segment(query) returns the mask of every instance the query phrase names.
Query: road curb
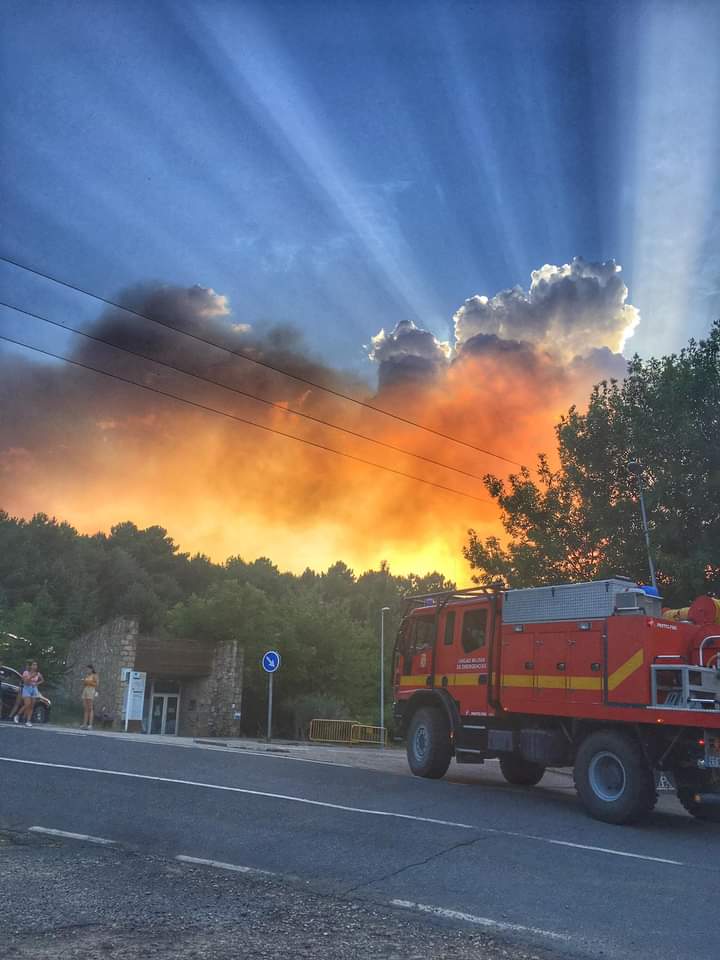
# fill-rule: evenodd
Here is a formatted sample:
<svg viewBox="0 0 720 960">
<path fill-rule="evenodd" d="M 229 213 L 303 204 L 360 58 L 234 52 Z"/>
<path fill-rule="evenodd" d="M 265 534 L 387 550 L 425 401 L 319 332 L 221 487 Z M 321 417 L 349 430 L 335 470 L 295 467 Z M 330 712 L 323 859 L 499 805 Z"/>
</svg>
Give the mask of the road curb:
<svg viewBox="0 0 720 960">
<path fill-rule="evenodd" d="M 240 750 L 248 752 L 261 752 L 285 754 L 290 754 L 292 751 L 286 748 L 269 746 L 236 744 L 224 741 L 198 738 L 193 738 L 193 743 L 200 745 L 219 747 L 230 749 Z"/>
</svg>

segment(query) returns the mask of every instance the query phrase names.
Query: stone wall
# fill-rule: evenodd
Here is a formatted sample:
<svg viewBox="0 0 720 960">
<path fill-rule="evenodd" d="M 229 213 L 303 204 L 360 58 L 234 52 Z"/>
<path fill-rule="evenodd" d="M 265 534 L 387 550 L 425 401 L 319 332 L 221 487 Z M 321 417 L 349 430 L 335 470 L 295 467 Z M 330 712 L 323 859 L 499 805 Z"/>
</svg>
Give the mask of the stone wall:
<svg viewBox="0 0 720 960">
<path fill-rule="evenodd" d="M 98 716 L 105 706 L 114 719 L 114 728 L 120 727 L 128 685 L 121 683 L 121 669 L 143 670 L 149 672 L 148 689 L 153 676 L 177 679 L 182 684 L 178 733 L 185 736 L 239 736 L 240 722 L 234 719 L 234 713 L 241 711 L 244 653 L 236 640 L 217 645 L 206 652 L 185 641 L 169 641 L 159 644 L 155 638 L 140 635 L 138 619 L 129 617 L 120 617 L 73 641 L 68 651 L 66 672 L 61 687 L 66 699 L 77 704 L 80 718 L 82 681 L 89 663 L 95 666 L 99 677 L 98 696 L 94 705 Z M 158 660 L 158 650 L 163 654 L 164 660 Z"/>
<path fill-rule="evenodd" d="M 211 689 L 211 679 L 208 675 L 191 680 L 183 679 L 182 686 L 178 733 L 182 736 L 211 736 L 210 721 Z"/>
<path fill-rule="evenodd" d="M 216 648 L 210 677 L 213 702 L 210 711 L 209 722 L 219 736 L 239 735 L 240 722 L 233 719 L 234 712 L 240 712 L 242 707 L 242 693 L 244 666 L 244 651 L 236 640 L 218 644 Z"/>
<path fill-rule="evenodd" d="M 79 713 L 81 709 L 82 678 L 86 675 L 86 664 L 93 664 L 99 676 L 98 693 L 94 708 L 98 714 L 105 706 L 119 724 L 127 688 L 121 681 L 121 671 L 125 668 L 134 669 L 139 631 L 138 619 L 130 617 L 119 617 L 72 641 L 66 659 L 66 670 L 61 686 L 66 698 L 77 703 Z"/>
<path fill-rule="evenodd" d="M 214 652 L 209 676 L 183 681 L 179 733 L 188 736 L 239 736 L 240 721 L 234 719 L 234 712 L 241 712 L 244 659 L 244 653 L 236 640 L 216 645 Z"/>
</svg>

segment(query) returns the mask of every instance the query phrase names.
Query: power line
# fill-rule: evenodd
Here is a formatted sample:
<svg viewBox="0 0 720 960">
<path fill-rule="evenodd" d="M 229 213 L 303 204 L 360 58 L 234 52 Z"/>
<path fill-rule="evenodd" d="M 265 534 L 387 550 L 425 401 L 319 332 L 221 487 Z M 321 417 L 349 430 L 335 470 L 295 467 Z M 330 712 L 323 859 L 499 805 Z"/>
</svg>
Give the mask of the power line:
<svg viewBox="0 0 720 960">
<path fill-rule="evenodd" d="M 8 257 L 0 256 L 0 261 L 89 297 L 144 320 L 155 323 L 174 332 L 280 374 L 344 400 L 427 432 L 444 439 L 516 466 L 521 466 L 520 463 L 509 458 L 400 415 L 321 384 L 246 353 L 223 345 L 194 333 L 184 330 L 158 318 L 149 316 L 110 299 Z"/>
<path fill-rule="evenodd" d="M 289 408 L 282 404 L 182 368 L 147 354 L 116 344 L 111 341 L 66 324 L 0 300 L 0 305 L 30 317 L 143 360 L 149 361 L 202 382 L 224 389 L 282 411 L 283 413 L 303 418 L 362 440 L 370 442 L 402 454 L 457 473 L 477 481 L 484 482 L 482 477 L 465 470 L 405 449 L 394 444 L 337 425 L 313 415 Z"/>
<path fill-rule="evenodd" d="M 327 452 L 412 480 L 440 489 L 444 491 L 480 502 L 496 505 L 493 501 L 388 467 L 343 451 L 260 424 L 228 412 L 134 380 L 120 375 L 111 373 L 91 365 L 26 343 L 0 333 L 0 340 L 67 363 L 123 383 L 136 386 L 147 391 L 232 420 Z"/>
</svg>

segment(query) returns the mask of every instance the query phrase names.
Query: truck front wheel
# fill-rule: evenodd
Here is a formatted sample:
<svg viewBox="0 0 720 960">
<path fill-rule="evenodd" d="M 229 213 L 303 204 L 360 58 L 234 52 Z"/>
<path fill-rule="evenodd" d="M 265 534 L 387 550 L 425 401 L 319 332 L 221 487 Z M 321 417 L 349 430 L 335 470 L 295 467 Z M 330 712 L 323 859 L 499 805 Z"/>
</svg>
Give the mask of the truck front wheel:
<svg viewBox="0 0 720 960">
<path fill-rule="evenodd" d="M 439 708 L 421 708 L 416 711 L 410 722 L 407 738 L 407 755 L 410 768 L 414 775 L 434 779 L 443 777 L 449 766 L 452 754 L 448 719 Z"/>
<path fill-rule="evenodd" d="M 500 757 L 500 769 L 503 776 L 508 783 L 521 786 L 534 786 L 541 780 L 545 772 L 544 766 L 526 760 L 514 754 L 506 754 Z"/>
<path fill-rule="evenodd" d="M 646 760 L 640 745 L 636 740 L 616 730 L 600 730 L 590 735 L 582 742 L 577 753 L 574 771 L 575 786 L 580 800 L 588 811 L 595 819 L 614 824 L 625 824 L 639 820 L 652 810 L 657 800 L 657 794 L 652 769 Z"/>
</svg>

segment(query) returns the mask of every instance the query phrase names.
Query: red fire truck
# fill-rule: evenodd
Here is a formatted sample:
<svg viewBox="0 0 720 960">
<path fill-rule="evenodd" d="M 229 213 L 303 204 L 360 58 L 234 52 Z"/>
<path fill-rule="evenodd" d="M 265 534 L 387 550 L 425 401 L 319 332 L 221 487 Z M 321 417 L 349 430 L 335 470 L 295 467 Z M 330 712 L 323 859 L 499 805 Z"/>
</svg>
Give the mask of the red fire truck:
<svg viewBox="0 0 720 960">
<path fill-rule="evenodd" d="M 408 598 L 394 653 L 394 717 L 406 742 L 409 765 L 415 775 L 437 779 L 445 774 L 453 756 L 458 763 L 481 763 L 490 758 L 499 759 L 501 772 L 510 784 L 536 785 L 548 767 L 573 767 L 577 795 L 593 818 L 619 824 L 635 821 L 649 813 L 656 802 L 659 776 L 672 784 L 685 808 L 697 818 L 720 823 L 720 601 L 704 596 L 682 611 L 662 611 L 660 597 L 622 577 L 604 581 L 517 590 L 483 587 Z"/>
</svg>

